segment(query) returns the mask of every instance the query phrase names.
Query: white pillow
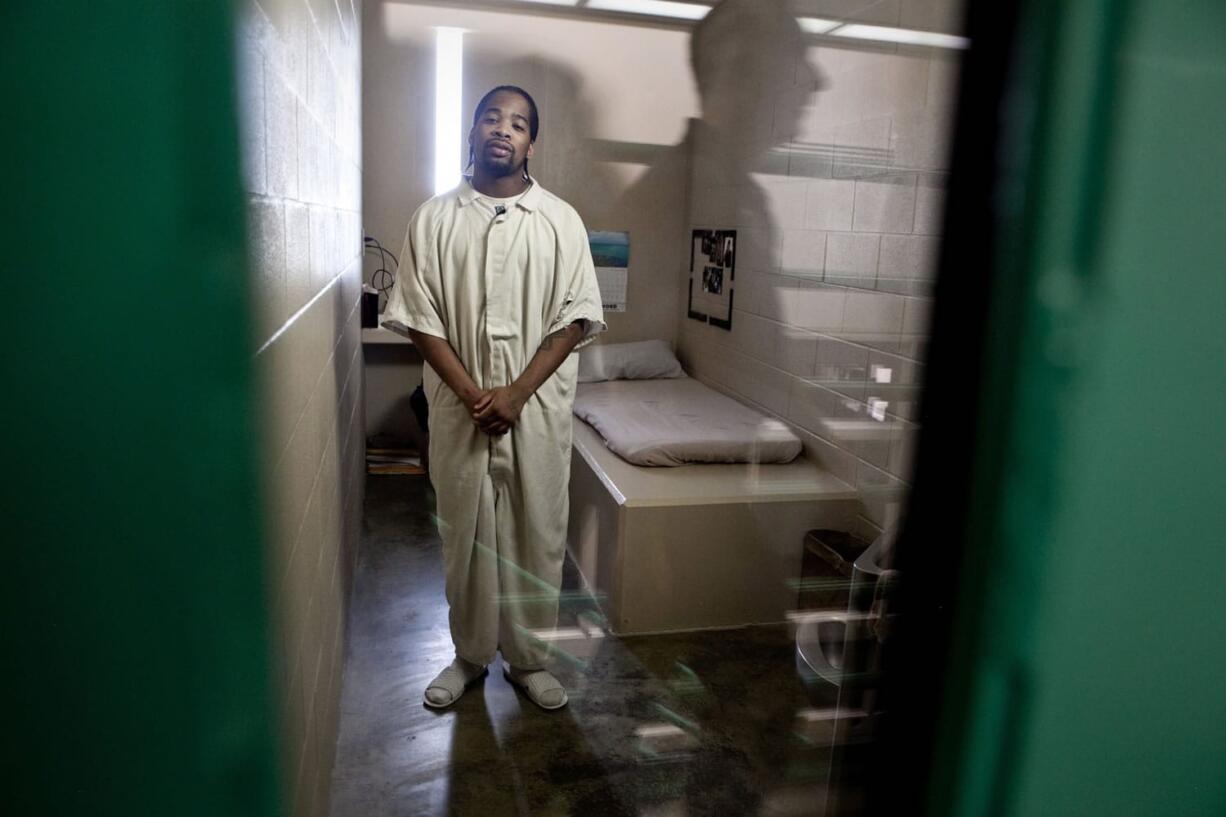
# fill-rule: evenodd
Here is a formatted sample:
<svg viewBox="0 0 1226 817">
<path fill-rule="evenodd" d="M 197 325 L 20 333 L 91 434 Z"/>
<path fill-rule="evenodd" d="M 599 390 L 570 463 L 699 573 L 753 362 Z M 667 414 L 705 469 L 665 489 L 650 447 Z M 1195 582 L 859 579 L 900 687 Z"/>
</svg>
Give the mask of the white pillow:
<svg viewBox="0 0 1226 817">
<path fill-rule="evenodd" d="M 629 343 L 589 345 L 580 351 L 578 381 L 582 383 L 624 379 L 628 380 L 685 377 L 685 372 L 665 341 L 656 339 Z"/>
</svg>

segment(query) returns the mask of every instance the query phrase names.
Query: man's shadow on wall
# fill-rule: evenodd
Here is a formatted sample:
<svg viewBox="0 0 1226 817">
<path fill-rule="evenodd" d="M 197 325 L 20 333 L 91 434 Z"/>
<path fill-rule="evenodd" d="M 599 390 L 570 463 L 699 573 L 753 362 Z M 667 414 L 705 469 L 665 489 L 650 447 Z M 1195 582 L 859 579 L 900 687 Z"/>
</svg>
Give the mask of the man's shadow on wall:
<svg viewBox="0 0 1226 817">
<path fill-rule="evenodd" d="M 676 337 L 681 342 L 687 329 L 686 307 L 690 293 L 690 228 L 738 229 L 737 280 L 752 285 L 755 279 L 779 268 L 780 233 L 778 216 L 757 175 L 785 177 L 795 170 L 787 147 L 795 141 L 803 113 L 826 81 L 819 69 L 808 60 L 806 43 L 796 20 L 781 3 L 756 0 L 724 0 L 691 31 L 690 62 L 701 103 L 701 118 L 690 120 L 682 142 L 657 157 L 651 169 L 627 193 L 625 210 L 640 211 L 657 202 L 668 202 L 667 209 L 677 215 L 663 226 L 668 247 L 659 254 L 668 258 L 669 282 L 676 295 L 681 322 Z M 754 295 L 744 286 L 742 295 Z"/>
</svg>

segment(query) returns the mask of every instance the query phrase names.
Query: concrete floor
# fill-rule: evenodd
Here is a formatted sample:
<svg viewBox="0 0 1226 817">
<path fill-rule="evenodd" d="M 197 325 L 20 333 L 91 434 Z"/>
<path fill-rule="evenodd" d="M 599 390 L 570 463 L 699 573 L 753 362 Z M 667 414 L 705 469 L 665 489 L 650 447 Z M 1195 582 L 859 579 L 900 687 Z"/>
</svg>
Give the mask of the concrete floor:
<svg viewBox="0 0 1226 817">
<path fill-rule="evenodd" d="M 438 712 L 422 705 L 424 685 L 454 656 L 447 627 L 439 542 L 431 516 L 433 497 L 425 477 L 368 476 L 364 533 L 352 604 L 337 758 L 333 774 L 332 817 L 560 815 L 662 817 L 709 815 L 821 815 L 833 812 L 824 805 L 832 750 L 806 727 L 815 712 L 834 703 L 828 690 L 807 688 L 796 671 L 792 642 L 784 626 L 620 639 L 604 634 L 595 602 L 581 591 L 573 564 L 568 561 L 558 628 L 574 628 L 573 637 L 559 643 L 554 671 L 569 689 L 570 706 L 552 713 L 538 709 L 493 671 L 449 710 Z"/>
</svg>

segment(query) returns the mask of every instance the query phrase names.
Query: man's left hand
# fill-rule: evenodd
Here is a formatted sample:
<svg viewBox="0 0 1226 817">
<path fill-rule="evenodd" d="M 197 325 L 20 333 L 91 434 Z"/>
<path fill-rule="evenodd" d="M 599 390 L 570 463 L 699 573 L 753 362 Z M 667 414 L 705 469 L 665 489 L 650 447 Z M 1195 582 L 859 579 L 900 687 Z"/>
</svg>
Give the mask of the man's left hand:
<svg viewBox="0 0 1226 817">
<path fill-rule="evenodd" d="M 527 399 L 514 385 L 492 388 L 484 394 L 473 406 L 472 415 L 474 421 L 482 431 L 492 436 L 500 436 L 508 431 L 516 422 Z"/>
</svg>

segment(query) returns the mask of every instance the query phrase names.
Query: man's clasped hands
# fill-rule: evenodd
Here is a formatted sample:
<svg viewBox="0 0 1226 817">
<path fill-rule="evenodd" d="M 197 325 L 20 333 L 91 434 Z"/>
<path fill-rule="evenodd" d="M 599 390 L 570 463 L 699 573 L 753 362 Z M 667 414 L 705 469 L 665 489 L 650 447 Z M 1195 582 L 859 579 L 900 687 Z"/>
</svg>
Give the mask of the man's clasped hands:
<svg viewBox="0 0 1226 817">
<path fill-rule="evenodd" d="M 480 392 L 474 400 L 466 402 L 475 425 L 483 432 L 491 436 L 500 436 L 508 432 L 517 420 L 530 395 L 513 383 L 509 385 L 497 387 Z"/>
</svg>

